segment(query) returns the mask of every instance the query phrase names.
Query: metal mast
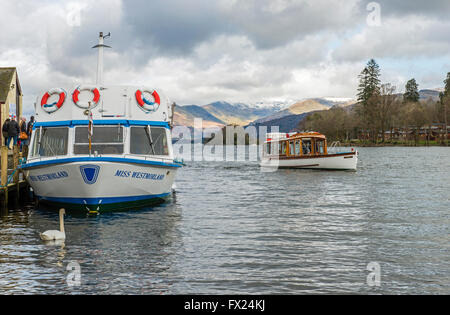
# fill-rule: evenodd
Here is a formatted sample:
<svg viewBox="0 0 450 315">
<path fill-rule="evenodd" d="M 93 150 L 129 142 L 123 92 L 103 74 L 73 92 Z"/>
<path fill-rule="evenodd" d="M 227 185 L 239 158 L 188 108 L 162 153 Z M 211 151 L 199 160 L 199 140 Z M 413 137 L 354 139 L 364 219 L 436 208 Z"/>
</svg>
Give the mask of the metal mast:
<svg viewBox="0 0 450 315">
<path fill-rule="evenodd" d="M 96 84 L 98 85 L 102 85 L 103 83 L 103 48 L 112 48 L 109 46 L 104 44 L 104 39 L 111 36 L 109 32 L 107 35 L 103 35 L 103 32 L 99 32 L 99 43 L 91 48 L 98 48 L 98 54 L 97 73 Z"/>
</svg>

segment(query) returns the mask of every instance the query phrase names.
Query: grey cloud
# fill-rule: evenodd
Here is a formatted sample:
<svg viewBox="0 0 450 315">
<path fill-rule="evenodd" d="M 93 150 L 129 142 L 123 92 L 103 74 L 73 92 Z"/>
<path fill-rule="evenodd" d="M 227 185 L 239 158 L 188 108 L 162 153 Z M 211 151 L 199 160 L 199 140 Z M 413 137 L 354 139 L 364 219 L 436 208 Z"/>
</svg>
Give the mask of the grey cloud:
<svg viewBox="0 0 450 315">
<path fill-rule="evenodd" d="M 358 22 L 363 16 L 359 15 L 355 5 L 358 1 L 352 1 L 338 2 L 319 0 L 313 1 L 272 1 L 242 0 L 235 3 L 233 9 L 233 14 L 230 14 L 230 19 L 238 26 L 239 30 L 248 36 L 260 48 L 266 49 L 284 45 L 294 40 L 302 39 L 307 36 L 329 31 L 334 32 L 345 29 Z"/>
<path fill-rule="evenodd" d="M 223 1 L 212 1 L 192 0 L 188 2 L 180 0 L 157 0 L 151 2 L 140 0 L 124 6 L 124 22 L 131 26 L 131 34 L 142 39 L 144 45 L 160 47 L 163 53 L 176 53 L 186 55 L 199 44 L 219 35 L 243 35 L 252 40 L 257 47 L 265 49 L 287 44 L 291 41 L 324 31 L 331 31 L 342 30 L 352 25 L 358 19 L 365 18 L 356 9 L 357 0 L 346 1 L 338 4 L 334 2 L 322 0 L 308 1 L 238 0 L 227 3 Z"/>
<path fill-rule="evenodd" d="M 162 54 L 174 53 L 183 55 L 190 52 L 194 47 L 200 43 L 208 40 L 217 35 L 230 32 L 233 28 L 229 23 L 228 19 L 223 14 L 215 1 L 189 0 L 191 1 L 177 0 L 158 0 L 152 1 L 138 0 L 124 6 L 124 22 L 130 26 L 130 31 L 129 36 L 135 37 L 140 39 L 140 44 L 147 47 L 159 47 Z"/>
<path fill-rule="evenodd" d="M 375 2 L 379 4 L 380 6 L 382 16 L 389 16 L 387 17 L 397 16 L 399 17 L 407 15 L 418 15 L 427 16 L 435 18 L 443 18 L 447 19 L 450 12 L 450 1 L 446 0 L 426 0 L 428 1 L 420 0 L 376 0 Z M 360 2 L 361 9 L 364 10 L 368 3 L 372 2 L 372 0 L 366 0 Z"/>
<path fill-rule="evenodd" d="M 382 19 L 381 26 L 375 27 L 365 27 L 360 32 L 341 40 L 340 46 L 335 49 L 332 54 L 333 57 L 337 62 L 365 60 L 371 58 L 397 58 L 402 59 L 420 57 L 429 57 L 429 58 L 448 55 L 450 50 L 450 44 L 445 39 L 450 32 L 450 22 L 438 20 L 437 21 L 431 20 L 426 17 L 419 17 L 405 16 L 400 18 L 391 17 Z"/>
</svg>

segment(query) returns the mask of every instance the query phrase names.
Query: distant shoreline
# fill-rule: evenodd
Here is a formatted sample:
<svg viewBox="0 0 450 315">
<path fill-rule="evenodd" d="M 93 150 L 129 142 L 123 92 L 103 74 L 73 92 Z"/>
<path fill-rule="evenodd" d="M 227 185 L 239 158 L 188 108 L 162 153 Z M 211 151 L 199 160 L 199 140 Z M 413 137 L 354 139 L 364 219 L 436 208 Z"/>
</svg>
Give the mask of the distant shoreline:
<svg viewBox="0 0 450 315">
<path fill-rule="evenodd" d="M 447 144 L 433 141 L 429 141 L 431 142 L 427 143 L 424 141 L 420 141 L 417 143 L 411 142 L 396 142 L 390 143 L 392 142 L 378 143 L 372 143 L 344 142 L 340 142 L 339 147 L 374 147 L 446 147 L 450 146 L 450 141 L 447 141 Z"/>
</svg>

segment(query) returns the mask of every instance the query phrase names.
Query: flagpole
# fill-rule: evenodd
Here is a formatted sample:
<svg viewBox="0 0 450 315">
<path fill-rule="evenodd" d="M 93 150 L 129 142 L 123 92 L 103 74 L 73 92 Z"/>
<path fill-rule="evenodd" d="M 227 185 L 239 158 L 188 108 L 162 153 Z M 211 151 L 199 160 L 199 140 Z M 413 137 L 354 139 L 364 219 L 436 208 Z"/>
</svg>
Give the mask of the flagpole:
<svg viewBox="0 0 450 315">
<path fill-rule="evenodd" d="M 106 48 L 112 48 L 109 46 L 104 44 L 104 39 L 110 36 L 111 34 L 109 33 L 105 35 L 101 31 L 99 34 L 99 40 L 98 44 L 91 48 L 98 48 L 98 54 L 97 73 L 96 84 L 98 85 L 102 85 L 103 83 L 103 49 Z"/>
</svg>

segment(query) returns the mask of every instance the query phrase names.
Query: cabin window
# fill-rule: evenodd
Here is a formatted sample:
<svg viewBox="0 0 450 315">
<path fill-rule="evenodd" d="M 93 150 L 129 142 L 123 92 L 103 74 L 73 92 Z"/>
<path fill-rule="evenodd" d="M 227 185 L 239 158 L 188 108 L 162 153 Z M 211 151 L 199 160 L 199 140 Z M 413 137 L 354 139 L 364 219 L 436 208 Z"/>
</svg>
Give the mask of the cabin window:
<svg viewBox="0 0 450 315">
<path fill-rule="evenodd" d="M 94 154 L 96 153 L 101 155 L 118 154 L 123 154 L 124 150 L 124 145 L 123 126 L 118 125 L 116 126 L 93 126 L 93 133 L 91 143 L 91 153 Z M 75 133 L 74 154 L 89 154 L 89 145 L 88 126 L 77 126 L 75 129 Z"/>
<path fill-rule="evenodd" d="M 324 154 L 324 140 L 316 140 L 315 145 L 315 152 L 319 154 Z"/>
<path fill-rule="evenodd" d="M 300 140 L 296 140 L 295 143 L 295 155 L 300 155 Z"/>
<path fill-rule="evenodd" d="M 266 145 L 266 151 L 267 155 L 270 155 L 271 153 L 271 144 L 269 141 Z"/>
<path fill-rule="evenodd" d="M 166 128 L 160 127 L 141 126 L 131 127 L 130 154 L 149 155 L 169 155 L 167 135 L 166 132 Z"/>
<path fill-rule="evenodd" d="M 35 129 L 33 133 L 34 139 L 31 157 L 49 157 L 56 156 L 67 155 L 68 151 L 68 127 L 43 127 Z"/>
<path fill-rule="evenodd" d="M 311 150 L 312 148 L 311 143 L 311 139 L 303 139 L 302 142 L 302 150 L 303 154 L 311 154 Z"/>
<path fill-rule="evenodd" d="M 286 150 L 287 144 L 286 146 L 286 141 L 282 141 L 284 142 L 281 142 L 280 151 L 279 150 L 280 154 L 280 155 L 284 155 L 286 154 Z"/>
<path fill-rule="evenodd" d="M 293 155 L 295 154 L 294 147 L 294 141 L 290 141 L 289 144 L 289 155 Z"/>
</svg>

